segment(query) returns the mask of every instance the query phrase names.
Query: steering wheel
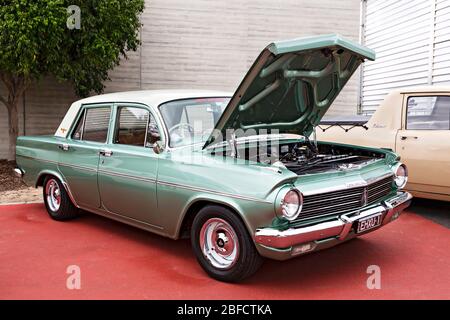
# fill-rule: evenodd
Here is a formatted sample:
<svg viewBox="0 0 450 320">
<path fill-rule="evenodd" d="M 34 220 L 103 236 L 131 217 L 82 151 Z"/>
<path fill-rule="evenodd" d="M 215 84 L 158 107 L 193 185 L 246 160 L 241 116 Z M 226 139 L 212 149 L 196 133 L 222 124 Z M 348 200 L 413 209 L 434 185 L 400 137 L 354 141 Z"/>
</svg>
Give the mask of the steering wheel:
<svg viewBox="0 0 450 320">
<path fill-rule="evenodd" d="M 187 123 L 180 123 L 171 127 L 168 131 L 170 136 L 172 136 L 172 132 L 179 128 L 184 127 L 188 128 L 189 134 L 190 132 L 190 137 L 193 138 L 194 134 L 194 128 L 191 124 Z M 184 131 L 181 131 L 180 136 L 183 140 L 185 138 Z"/>
</svg>

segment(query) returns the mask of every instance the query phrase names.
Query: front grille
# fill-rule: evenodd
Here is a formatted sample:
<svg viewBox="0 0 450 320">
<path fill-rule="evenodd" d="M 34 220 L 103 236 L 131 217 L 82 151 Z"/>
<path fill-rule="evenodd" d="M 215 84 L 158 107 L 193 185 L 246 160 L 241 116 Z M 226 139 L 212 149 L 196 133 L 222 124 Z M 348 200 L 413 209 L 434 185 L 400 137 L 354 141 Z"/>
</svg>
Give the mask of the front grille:
<svg viewBox="0 0 450 320">
<path fill-rule="evenodd" d="M 388 195 L 392 191 L 393 176 L 390 176 L 364 186 L 324 193 L 304 196 L 303 209 L 296 221 L 304 220 L 319 217 L 325 217 L 331 215 L 344 214 L 374 203 Z M 366 188 L 367 203 L 364 204 L 365 199 L 364 194 Z"/>
</svg>

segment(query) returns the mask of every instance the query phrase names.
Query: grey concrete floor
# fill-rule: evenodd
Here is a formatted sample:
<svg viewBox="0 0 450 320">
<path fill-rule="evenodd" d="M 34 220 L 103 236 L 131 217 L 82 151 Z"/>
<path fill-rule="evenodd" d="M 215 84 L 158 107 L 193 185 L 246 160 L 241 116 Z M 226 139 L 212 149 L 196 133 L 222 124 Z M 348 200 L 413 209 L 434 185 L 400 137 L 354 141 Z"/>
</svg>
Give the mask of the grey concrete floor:
<svg viewBox="0 0 450 320">
<path fill-rule="evenodd" d="M 450 202 L 446 202 L 433 200 L 414 198 L 410 208 L 409 207 L 408 211 L 415 213 L 433 221 L 446 227 L 450 229 Z"/>
</svg>

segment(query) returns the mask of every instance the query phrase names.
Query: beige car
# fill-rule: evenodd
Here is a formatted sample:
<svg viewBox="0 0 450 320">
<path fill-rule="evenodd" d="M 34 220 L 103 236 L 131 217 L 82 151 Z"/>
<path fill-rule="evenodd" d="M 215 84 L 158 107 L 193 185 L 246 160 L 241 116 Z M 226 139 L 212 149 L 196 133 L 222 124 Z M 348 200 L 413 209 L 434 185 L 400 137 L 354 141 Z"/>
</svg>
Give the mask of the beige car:
<svg viewBox="0 0 450 320">
<path fill-rule="evenodd" d="M 450 201 L 450 86 L 421 86 L 395 90 L 388 94 L 371 118 L 364 124 L 360 122 L 330 120 L 322 122 L 317 131 L 317 140 L 392 149 L 400 155 L 409 170 L 409 178 L 406 188 L 417 197 L 448 201 Z"/>
</svg>

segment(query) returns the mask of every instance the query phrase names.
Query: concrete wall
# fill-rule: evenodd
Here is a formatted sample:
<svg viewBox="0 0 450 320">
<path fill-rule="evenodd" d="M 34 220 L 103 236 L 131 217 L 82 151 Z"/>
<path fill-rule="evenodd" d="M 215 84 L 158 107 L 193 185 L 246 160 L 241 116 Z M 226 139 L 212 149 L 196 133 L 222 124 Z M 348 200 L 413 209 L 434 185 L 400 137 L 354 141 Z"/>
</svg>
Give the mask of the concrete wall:
<svg viewBox="0 0 450 320">
<path fill-rule="evenodd" d="M 142 46 L 138 52 L 130 54 L 128 60 L 111 72 L 111 82 L 107 83 L 106 92 L 145 89 L 168 88 L 208 88 L 234 91 L 258 54 L 271 41 L 318 34 L 339 33 L 353 40 L 359 40 L 360 0 L 246 0 L 152 0 L 146 2 L 146 9 L 142 16 L 143 26 L 141 32 Z M 25 110 L 25 116 L 21 115 L 21 130 L 27 134 L 53 134 L 71 102 L 77 99 L 68 83 L 60 83 L 49 77 L 31 88 L 26 92 L 21 111 Z M 359 78 L 358 73 L 350 81 L 329 112 L 336 114 L 356 114 L 357 97 Z M 0 158 L 5 157 L 8 146 L 6 108 L 0 105 Z"/>
</svg>

